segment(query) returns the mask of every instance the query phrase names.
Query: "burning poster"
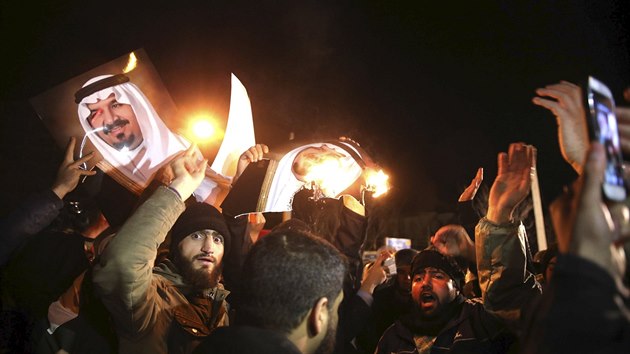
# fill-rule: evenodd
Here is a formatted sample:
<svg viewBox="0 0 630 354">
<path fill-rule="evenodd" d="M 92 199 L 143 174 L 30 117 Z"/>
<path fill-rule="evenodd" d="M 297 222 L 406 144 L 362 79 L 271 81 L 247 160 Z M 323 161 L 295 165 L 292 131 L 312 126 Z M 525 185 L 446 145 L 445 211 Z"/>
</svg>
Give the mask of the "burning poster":
<svg viewBox="0 0 630 354">
<path fill-rule="evenodd" d="M 377 171 L 369 156 L 358 144 L 348 139 L 306 144 L 293 149 L 277 158 L 271 158 L 249 165 L 221 206 L 232 216 L 253 212 L 275 212 L 290 211 L 293 197 L 302 188 L 314 189 L 314 194 L 318 197 L 336 198 L 359 185 L 381 195 L 387 188 L 387 176 L 381 171 Z"/>
</svg>

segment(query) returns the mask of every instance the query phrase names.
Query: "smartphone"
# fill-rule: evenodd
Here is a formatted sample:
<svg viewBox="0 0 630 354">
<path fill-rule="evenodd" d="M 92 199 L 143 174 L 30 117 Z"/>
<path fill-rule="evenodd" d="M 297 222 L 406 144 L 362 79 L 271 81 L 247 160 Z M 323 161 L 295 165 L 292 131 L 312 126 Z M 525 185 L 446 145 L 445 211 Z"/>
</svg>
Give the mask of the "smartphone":
<svg viewBox="0 0 630 354">
<path fill-rule="evenodd" d="M 397 251 L 403 249 L 411 248 L 411 239 L 403 238 L 385 237 L 385 242 L 386 246 L 389 246 L 393 248 Z"/>
<path fill-rule="evenodd" d="M 382 265 L 384 269 L 387 276 L 388 278 L 397 274 L 397 268 L 396 266 L 394 257 L 389 257 L 382 262 Z"/>
<path fill-rule="evenodd" d="M 614 112 L 615 108 L 614 100 L 610 90 L 604 83 L 592 77 L 589 77 L 587 87 L 585 91 L 589 137 L 591 141 L 597 141 L 603 145 L 606 151 L 607 163 L 603 185 L 602 189 L 605 197 L 610 200 L 619 201 L 623 201 L 626 197 L 626 188 L 623 176 L 623 158 L 620 146 L 617 124 L 617 120 Z"/>
</svg>

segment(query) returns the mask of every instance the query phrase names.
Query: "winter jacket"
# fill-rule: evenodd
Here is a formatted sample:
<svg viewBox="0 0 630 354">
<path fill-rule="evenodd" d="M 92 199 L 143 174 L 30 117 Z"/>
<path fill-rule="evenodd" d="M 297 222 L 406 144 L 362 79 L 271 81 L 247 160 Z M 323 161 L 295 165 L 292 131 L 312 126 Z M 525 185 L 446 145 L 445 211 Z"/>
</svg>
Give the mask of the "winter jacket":
<svg viewBox="0 0 630 354">
<path fill-rule="evenodd" d="M 194 292 L 185 282 L 172 263 L 167 261 L 154 268 L 158 247 L 164 240 L 166 235 L 185 208 L 184 204 L 174 192 L 161 186 L 130 218 L 121 228 L 102 255 L 99 262 L 94 266 L 93 277 L 95 290 L 112 316 L 119 339 L 120 353 L 189 353 L 208 335 L 217 327 L 227 325 L 227 304 L 224 299 L 229 293 L 220 286 L 215 289 L 209 298 Z"/>
<path fill-rule="evenodd" d="M 531 313 L 532 317 L 525 337 L 523 353 L 555 354 L 568 353 L 630 353 L 630 295 L 627 288 L 613 278 L 609 271 L 586 259 L 570 254 L 560 254 L 558 258 L 551 282 L 538 307 Z"/>
</svg>

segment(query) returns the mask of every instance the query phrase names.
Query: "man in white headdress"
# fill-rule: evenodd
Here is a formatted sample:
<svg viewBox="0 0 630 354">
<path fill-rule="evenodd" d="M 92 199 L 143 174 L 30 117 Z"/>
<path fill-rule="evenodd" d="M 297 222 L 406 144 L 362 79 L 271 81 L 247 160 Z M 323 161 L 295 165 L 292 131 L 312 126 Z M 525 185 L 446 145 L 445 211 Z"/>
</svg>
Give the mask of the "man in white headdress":
<svg viewBox="0 0 630 354">
<path fill-rule="evenodd" d="M 98 76 L 87 81 L 80 90 L 75 93 L 75 101 L 78 105 L 78 114 L 80 123 L 92 143 L 104 158 L 97 166 L 136 194 L 140 194 L 156 172 L 176 154 L 187 149 L 190 144 L 186 139 L 171 132 L 161 119 L 147 98 L 137 86 L 130 82 L 127 76 L 120 74 Z M 216 182 L 206 178 L 194 194 L 197 200 L 202 201 L 206 200 L 217 186 Z"/>
</svg>

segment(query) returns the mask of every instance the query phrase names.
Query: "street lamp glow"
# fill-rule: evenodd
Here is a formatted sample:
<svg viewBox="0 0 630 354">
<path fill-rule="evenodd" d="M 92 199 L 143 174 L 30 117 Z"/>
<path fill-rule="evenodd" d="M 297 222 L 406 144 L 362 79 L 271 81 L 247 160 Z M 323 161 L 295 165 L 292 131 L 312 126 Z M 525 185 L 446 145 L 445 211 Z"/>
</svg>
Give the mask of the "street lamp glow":
<svg viewBox="0 0 630 354">
<path fill-rule="evenodd" d="M 191 120 L 189 127 L 189 135 L 191 139 L 198 143 L 204 143 L 216 138 L 217 130 L 212 119 L 207 115 L 202 115 L 196 117 Z"/>
</svg>

